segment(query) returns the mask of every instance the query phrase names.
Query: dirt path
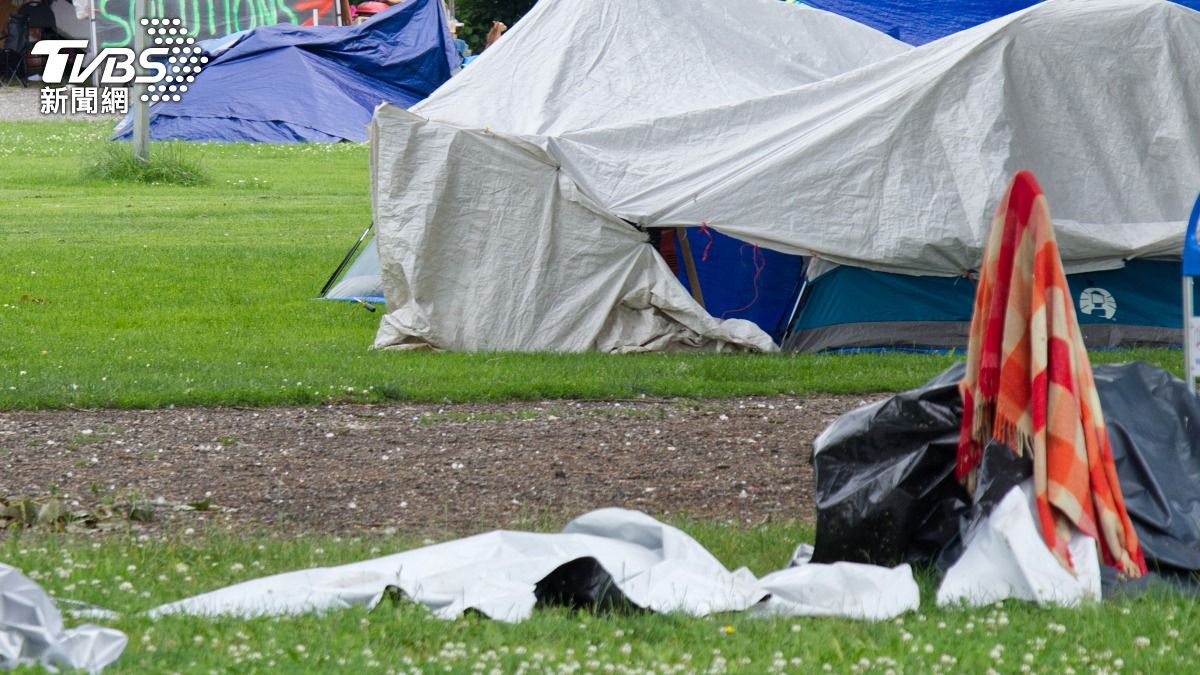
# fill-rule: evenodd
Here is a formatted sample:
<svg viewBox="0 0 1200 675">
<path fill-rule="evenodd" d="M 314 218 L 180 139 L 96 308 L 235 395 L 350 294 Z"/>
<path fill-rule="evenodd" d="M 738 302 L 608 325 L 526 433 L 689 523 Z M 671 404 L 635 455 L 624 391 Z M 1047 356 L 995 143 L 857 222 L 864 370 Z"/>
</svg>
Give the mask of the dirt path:
<svg viewBox="0 0 1200 675">
<path fill-rule="evenodd" d="M 333 533 L 382 528 L 465 533 L 550 519 L 553 523 L 592 508 L 615 505 L 640 509 L 657 516 L 683 515 L 751 523 L 772 519 L 812 519 L 811 441 L 836 416 L 868 400 L 863 397 L 817 396 L 702 401 L 560 402 L 495 405 L 340 405 L 315 408 L 187 409 L 152 411 L 48 411 L 0 413 L 0 496 L 46 496 L 54 489 L 66 501 L 87 509 L 106 496 L 154 500 L 157 527 L 225 526 Z M 219 509 L 179 512 L 175 506 L 207 498 Z"/>
</svg>

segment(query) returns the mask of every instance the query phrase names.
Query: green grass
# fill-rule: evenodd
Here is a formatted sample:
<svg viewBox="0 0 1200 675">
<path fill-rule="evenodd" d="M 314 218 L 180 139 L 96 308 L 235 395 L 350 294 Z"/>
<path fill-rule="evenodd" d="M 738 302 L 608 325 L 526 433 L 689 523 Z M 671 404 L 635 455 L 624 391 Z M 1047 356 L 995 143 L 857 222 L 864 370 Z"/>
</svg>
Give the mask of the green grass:
<svg viewBox="0 0 1200 675">
<path fill-rule="evenodd" d="M 628 398 L 642 395 L 687 397 L 887 391 L 915 387 L 951 363 L 955 357 L 905 354 L 817 355 L 441 354 L 369 351 L 380 316 L 348 304 L 312 300 L 324 280 L 370 218 L 367 148 L 359 145 L 187 145 L 186 158 L 205 167 L 212 179 L 205 185 L 149 184 L 82 178 L 78 167 L 105 150 L 108 124 L 79 122 L 0 123 L 0 307 L 0 409 L 34 408 L 308 404 L 333 400 L 492 401 L 561 398 Z M 1178 371 L 1182 356 L 1171 350 L 1096 353 L 1096 361 L 1141 358 Z"/>
<path fill-rule="evenodd" d="M 193 159 L 188 144 L 178 143 L 154 144 L 149 156 L 145 161 L 134 158 L 129 143 L 110 143 L 101 147 L 90 163 L 86 164 L 81 174 L 84 179 L 95 181 L 131 182 L 154 184 L 197 185 L 208 183 L 210 179 L 204 167 Z"/>
<path fill-rule="evenodd" d="M 728 672 L 769 673 L 779 664 L 788 672 L 821 672 L 826 663 L 833 672 L 1016 672 L 1025 664 L 1034 672 L 1194 672 L 1199 653 L 1200 611 L 1192 599 L 1157 594 L 1074 609 L 1045 609 L 1017 601 L 978 609 L 937 609 L 933 602 L 934 583 L 922 577 L 922 609 L 895 621 L 871 623 L 825 618 L 755 620 L 737 614 L 703 618 L 647 615 L 598 615 L 564 609 L 539 609 L 525 624 L 509 625 L 471 616 L 450 623 L 432 619 L 423 608 L 387 602 L 372 610 L 358 608 L 294 617 L 249 620 L 170 617 L 153 622 L 136 614 L 153 606 L 269 573 L 356 561 L 405 549 L 421 543 L 405 537 L 287 539 L 228 535 L 217 531 L 202 536 L 165 539 L 116 536 L 94 540 L 43 535 L 12 537 L 0 543 L 0 559 L 36 574 L 38 581 L 58 597 L 85 601 L 122 613 L 121 619 L 101 622 L 127 632 L 131 643 L 112 672 L 473 672 L 477 664 L 509 674 L 525 664 L 533 672 L 555 672 L 576 661 L 584 672 L 661 672 L 705 672 L 723 663 Z M 682 526 L 731 567 L 745 565 L 759 575 L 783 566 L 796 542 L 811 539 L 810 528 L 793 524 L 771 524 L 750 529 L 687 522 Z"/>
</svg>

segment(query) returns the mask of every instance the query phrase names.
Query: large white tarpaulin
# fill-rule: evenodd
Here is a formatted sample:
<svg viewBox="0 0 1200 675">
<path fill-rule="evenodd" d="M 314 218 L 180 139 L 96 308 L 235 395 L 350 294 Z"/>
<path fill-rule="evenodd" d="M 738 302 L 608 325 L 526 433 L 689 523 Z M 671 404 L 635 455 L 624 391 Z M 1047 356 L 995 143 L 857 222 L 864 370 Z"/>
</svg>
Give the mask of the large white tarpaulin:
<svg viewBox="0 0 1200 675">
<path fill-rule="evenodd" d="M 721 350 L 735 348 L 775 350 L 772 339 L 747 320 L 717 321 L 696 304 L 638 230 L 592 206 L 542 151 L 482 132 L 466 131 L 431 123 L 393 106 L 378 111 L 372 125 L 372 139 L 388 138 L 388 143 L 374 143 L 372 160 L 378 253 L 390 312 L 382 318 L 376 345 L 403 348 L 433 347 L 473 351 L 507 350 L 586 351 Z"/>
<path fill-rule="evenodd" d="M 545 150 L 549 135 L 731 104 L 818 81 L 912 49 L 878 32 L 833 14 L 771 0 L 632 0 L 544 0 L 476 61 L 413 110 L 437 125 L 387 106 L 378 110 L 372 132 L 376 237 L 389 313 L 382 322 L 375 346 L 467 350 L 635 351 L 681 349 L 775 351 L 771 338 L 749 321 L 714 319 L 686 293 L 647 242 L 647 235 L 593 203 Z"/>
<path fill-rule="evenodd" d="M 738 103 L 825 79 L 910 50 L 909 46 L 875 30 L 835 14 L 772 0 L 607 0 L 542 0 L 492 47 L 413 110 L 424 117 L 465 127 L 540 137 Z"/>
<path fill-rule="evenodd" d="M 993 210 L 1013 172 L 1024 167 L 1034 171 L 1053 205 L 1060 248 L 1067 267 L 1119 267 L 1126 258 L 1179 255 L 1183 226 L 1200 177 L 1200 64 L 1200 13 L 1164 0 L 1052 0 L 862 69 L 791 91 L 729 106 L 626 125 L 568 133 L 550 140 L 551 151 L 578 185 L 613 214 L 649 226 L 708 224 L 736 237 L 777 249 L 880 270 L 956 276 L 978 266 Z"/>
<path fill-rule="evenodd" d="M 629 349 L 727 339 L 705 328 L 703 308 L 680 300 L 666 315 L 691 327 L 685 343 L 640 330 L 608 332 L 603 347 L 596 339 L 605 323 L 576 317 L 580 310 L 609 316 L 631 289 L 604 297 L 594 291 L 605 278 L 642 279 L 645 289 L 674 283 L 666 269 L 608 252 L 567 261 L 538 255 L 544 240 L 566 239 L 615 248 L 634 245 L 616 235 L 623 220 L 643 228 L 708 225 L 745 241 L 826 261 L 910 274 L 955 276 L 977 267 L 992 213 L 1009 177 L 1020 167 L 1034 170 L 1054 205 L 1061 252 L 1069 271 L 1120 267 L 1126 259 L 1178 255 L 1185 220 L 1200 173 L 1200 68 L 1200 13 L 1163 0 L 1054 0 L 938 41 L 806 84 L 765 72 L 778 65 L 753 49 L 715 49 L 667 62 L 646 55 L 654 66 L 609 68 L 608 54 L 626 54 L 620 35 L 656 34 L 668 45 L 680 23 L 686 36 L 706 25 L 723 35 L 749 35 L 731 24 L 777 11 L 776 31 L 798 30 L 781 17 L 823 17 L 819 35 L 837 39 L 839 23 L 821 13 L 755 0 L 692 2 L 677 15 L 621 11 L 640 2 L 585 3 L 560 0 L 545 3 L 531 19 L 503 40 L 417 110 L 429 123 L 383 107 L 378 113 L 373 141 L 377 160 L 411 159 L 403 180 L 439 189 L 402 191 L 376 171 L 376 223 L 392 251 L 381 250 L 389 307 L 396 309 L 382 324 L 377 347 L 418 343 L 451 349 Z M 581 288 L 549 285 L 519 297 L 529 274 L 509 257 L 471 257 L 473 268 L 509 300 L 496 310 L 469 297 L 447 310 L 444 299 L 465 295 L 460 276 L 442 272 L 464 260 L 427 250 L 415 268 L 395 255 L 461 228 L 456 210 L 476 217 L 458 236 L 477 237 L 503 222 L 517 252 L 541 264 L 586 265 L 570 272 Z M 556 190 L 506 187 L 522 169 L 500 157 L 523 154 L 522 142 L 545 151 L 541 161 L 556 172 Z M 611 107 L 588 95 L 622 74 L 653 71 L 659 79 L 613 97 Z M 508 321 L 547 325 L 568 320 L 580 324 L 570 340 L 532 340 L 528 329 L 503 335 Z M 520 135 L 520 140 L 490 134 L 487 152 L 455 150 L 479 144 L 470 127 Z M 453 93 L 473 76 L 497 81 L 477 95 Z M 708 71 L 681 89 L 673 84 L 692 67 Z M 442 330 L 425 330 L 408 316 L 446 322 Z M 588 205 L 557 211 L 536 207 L 554 202 Z M 759 94 L 751 82 L 776 82 L 778 90 Z M 472 327 L 454 323 L 463 312 L 481 317 Z M 885 46 L 862 51 L 862 62 L 883 56 Z M 566 49 L 557 69 L 544 63 Z M 531 270 L 551 282 L 539 265 Z"/>
<path fill-rule="evenodd" d="M 779 616 L 839 616 L 870 620 L 887 619 L 919 608 L 920 593 L 908 564 L 890 568 L 850 563 L 810 564 L 787 568 L 758 580 L 747 568 L 731 571 L 689 535 L 639 512 L 610 508 L 590 512 L 568 523 L 561 533 L 496 531 L 338 567 L 301 570 L 249 581 L 158 607 L 149 615 L 254 616 L 295 613 L 377 604 L 390 587 L 430 609 L 437 618 L 454 619 L 473 609 L 499 621 L 518 622 L 528 618 L 539 601 L 554 601 L 547 597 L 560 590 L 573 597 L 620 596 L 634 606 L 656 612 L 701 616 L 721 612 L 742 611 Z M 587 573 L 565 574 L 558 584 L 548 581 L 567 566 L 589 563 Z"/>
</svg>

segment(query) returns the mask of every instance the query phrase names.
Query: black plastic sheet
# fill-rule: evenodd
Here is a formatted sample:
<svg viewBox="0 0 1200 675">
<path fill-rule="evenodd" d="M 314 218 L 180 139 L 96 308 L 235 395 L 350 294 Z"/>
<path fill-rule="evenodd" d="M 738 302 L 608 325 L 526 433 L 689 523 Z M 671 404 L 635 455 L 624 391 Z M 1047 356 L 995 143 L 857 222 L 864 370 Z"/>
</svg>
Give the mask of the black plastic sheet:
<svg viewBox="0 0 1200 675">
<path fill-rule="evenodd" d="M 965 367 L 958 363 L 922 387 L 846 414 L 833 423 L 817 440 L 814 458 L 818 523 L 813 562 L 853 561 L 883 565 L 936 563 L 943 568 L 957 559 L 959 534 L 1014 485 L 1029 475 L 1029 464 L 995 443 L 986 447 L 974 505 L 953 475 L 962 406 L 957 386 Z M 1126 506 L 1151 567 L 1173 572 L 1200 571 L 1200 421 L 1200 398 L 1189 392 L 1186 384 L 1162 370 L 1143 363 L 1098 366 L 1093 369 Z"/>
</svg>

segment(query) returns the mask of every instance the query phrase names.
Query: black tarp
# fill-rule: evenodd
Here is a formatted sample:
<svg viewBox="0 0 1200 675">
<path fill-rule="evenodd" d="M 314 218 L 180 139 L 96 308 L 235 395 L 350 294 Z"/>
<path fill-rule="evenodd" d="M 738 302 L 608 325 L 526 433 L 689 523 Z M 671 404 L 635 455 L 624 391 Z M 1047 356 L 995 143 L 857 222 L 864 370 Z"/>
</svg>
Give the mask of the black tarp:
<svg viewBox="0 0 1200 675">
<path fill-rule="evenodd" d="M 944 566 L 957 558 L 958 534 L 988 506 L 972 502 L 953 476 L 962 405 L 957 386 L 965 367 L 958 363 L 919 389 L 903 393 L 839 417 L 817 440 L 814 456 L 817 500 L 817 532 L 813 562 L 853 561 L 892 566 L 901 562 Z M 1183 381 L 1145 363 L 1095 366 L 1093 371 L 1127 508 L 1150 566 L 1168 572 L 1200 571 L 1200 402 Z M 1029 475 L 1028 465 L 1000 445 L 986 448 L 977 491 L 985 503 L 999 499 L 1007 489 Z"/>
</svg>

